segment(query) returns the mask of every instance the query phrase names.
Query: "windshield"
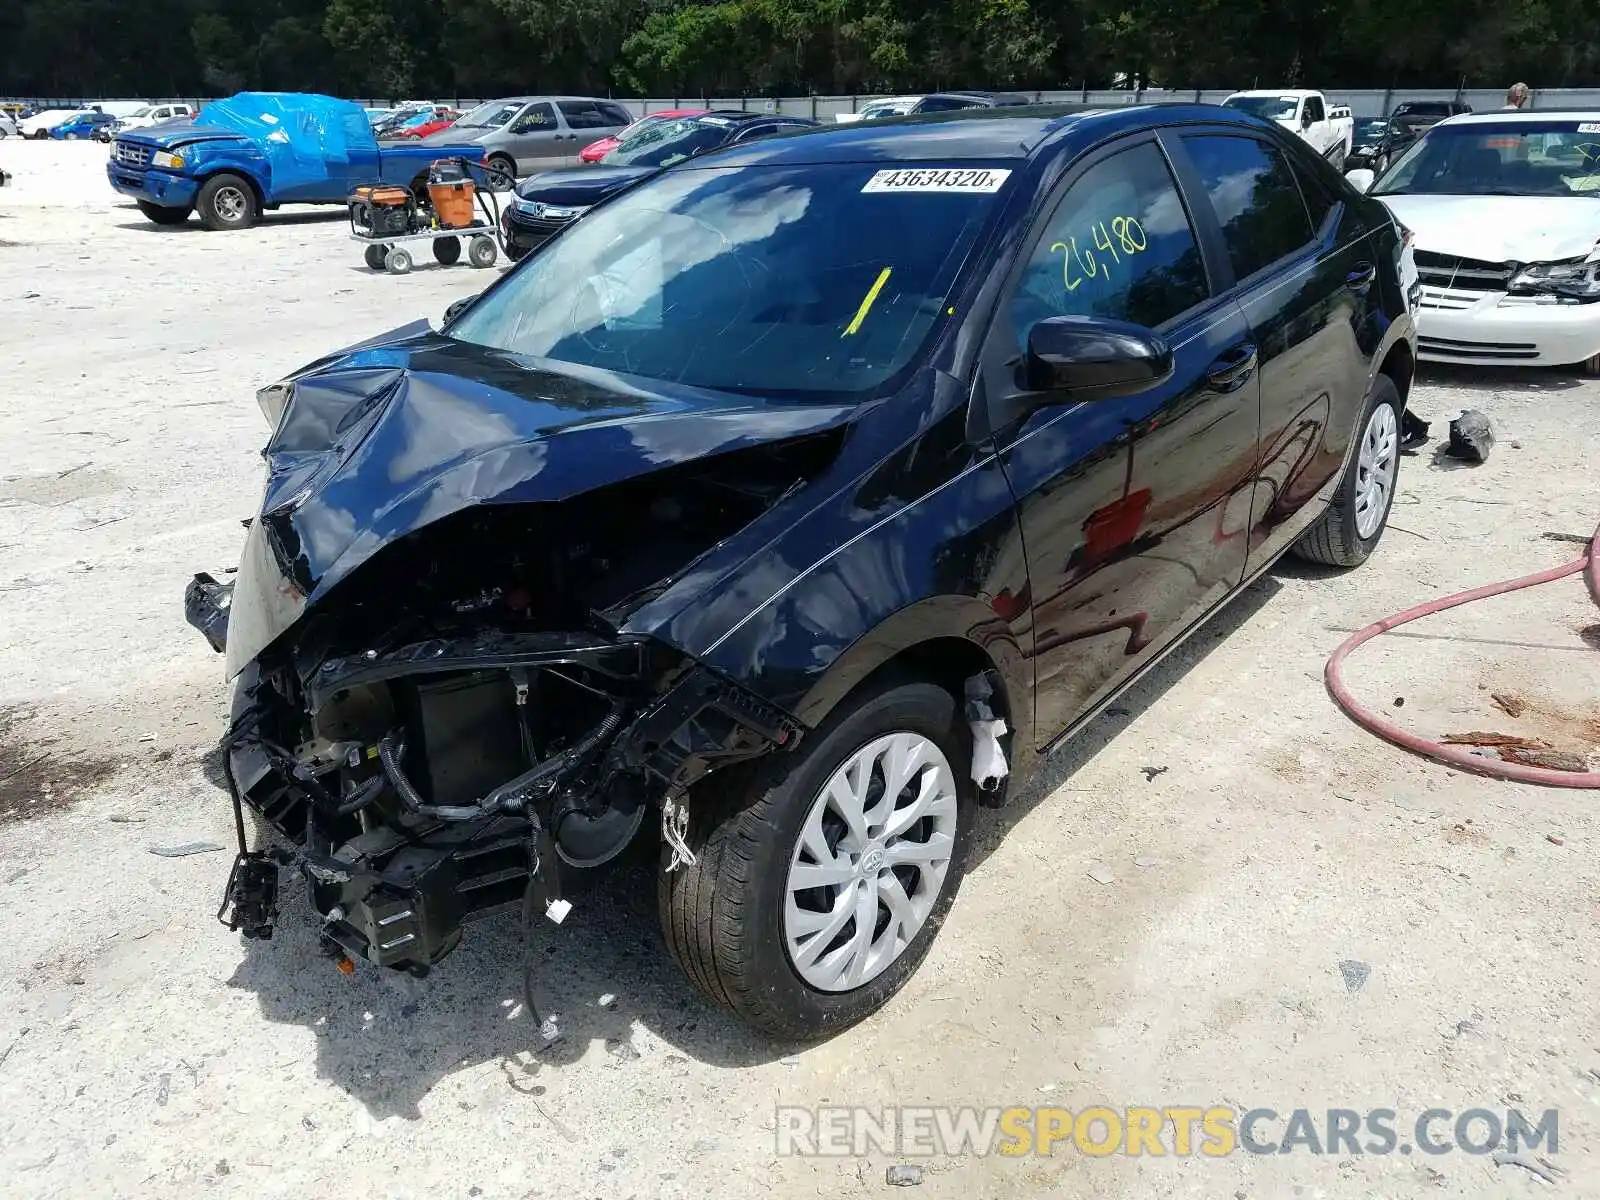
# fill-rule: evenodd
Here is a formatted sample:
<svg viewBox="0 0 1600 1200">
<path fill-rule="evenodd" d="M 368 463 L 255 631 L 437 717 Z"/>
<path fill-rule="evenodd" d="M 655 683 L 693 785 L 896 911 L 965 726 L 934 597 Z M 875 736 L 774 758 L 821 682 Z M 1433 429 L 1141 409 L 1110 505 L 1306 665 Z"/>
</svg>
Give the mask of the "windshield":
<svg viewBox="0 0 1600 1200">
<path fill-rule="evenodd" d="M 1600 122 L 1506 122 L 1435 125 L 1392 167 L 1372 194 L 1579 196 L 1600 197 Z"/>
<path fill-rule="evenodd" d="M 1357 120 L 1353 135 L 1355 141 L 1369 143 L 1376 142 L 1382 139 L 1389 126 L 1389 121 L 1385 118 L 1368 118 Z"/>
<path fill-rule="evenodd" d="M 667 121 L 654 122 L 619 140 L 619 144 L 605 155 L 603 161 L 610 164 L 655 167 L 669 167 L 685 161 L 696 154 L 719 147 L 727 141 L 733 129 L 732 122 L 719 118 L 691 118 Z"/>
<path fill-rule="evenodd" d="M 130 114 L 130 118 L 145 117 L 152 113 L 154 106 L 142 106 Z"/>
<path fill-rule="evenodd" d="M 911 363 L 946 312 L 947 297 L 1009 171 L 944 167 L 879 171 L 871 163 L 672 170 L 616 198 L 578 220 L 532 255 L 444 331 L 452 338 L 518 354 L 705 388 L 778 397 L 854 396 L 880 388 Z"/>
<path fill-rule="evenodd" d="M 491 102 L 480 105 L 470 110 L 455 122 L 456 126 L 462 128 L 497 128 L 507 123 L 524 106 L 522 102 Z"/>
<path fill-rule="evenodd" d="M 1294 97 L 1245 96 L 1229 98 L 1223 106 L 1234 108 L 1268 120 L 1288 120 L 1294 117 L 1300 101 Z"/>
</svg>

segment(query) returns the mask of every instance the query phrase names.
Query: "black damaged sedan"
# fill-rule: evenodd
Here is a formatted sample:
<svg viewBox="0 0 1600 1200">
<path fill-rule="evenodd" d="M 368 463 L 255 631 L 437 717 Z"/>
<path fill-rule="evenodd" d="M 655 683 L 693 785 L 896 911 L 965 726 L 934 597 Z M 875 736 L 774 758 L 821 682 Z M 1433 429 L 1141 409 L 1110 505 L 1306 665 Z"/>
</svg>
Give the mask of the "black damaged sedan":
<svg viewBox="0 0 1600 1200">
<path fill-rule="evenodd" d="M 1285 552 L 1353 568 L 1379 545 L 1397 481 L 1400 418 L 1416 355 L 1395 223 L 1296 139 L 1216 106 L 1144 106 L 1099 113 L 1019 108 L 849 125 L 707 155 L 632 188 L 590 213 L 433 333 L 419 323 L 318 361 L 260 394 L 271 425 L 265 492 L 231 589 L 197 576 L 187 608 L 225 657 L 236 691 L 224 758 L 240 815 L 241 854 L 228 885 L 225 920 L 253 937 L 271 934 L 281 870 L 305 876 L 330 955 L 424 975 L 480 917 L 567 918 L 563 938 L 583 938 L 584 897 L 567 889 L 641 839 L 660 842 L 660 917 L 667 947 L 705 996 L 773 1035 L 819 1037 L 875 1012 L 917 969 L 956 897 L 981 807 L 1005 804 L 1043 758 Z M 271 829 L 258 850 L 246 846 L 248 812 Z"/>
</svg>

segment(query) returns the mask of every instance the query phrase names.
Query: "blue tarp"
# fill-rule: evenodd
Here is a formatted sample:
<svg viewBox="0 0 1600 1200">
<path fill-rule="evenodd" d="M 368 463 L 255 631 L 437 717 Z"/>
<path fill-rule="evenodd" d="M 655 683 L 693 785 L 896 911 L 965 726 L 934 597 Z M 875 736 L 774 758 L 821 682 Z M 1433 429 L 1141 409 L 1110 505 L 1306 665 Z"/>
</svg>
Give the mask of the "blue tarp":
<svg viewBox="0 0 1600 1200">
<path fill-rule="evenodd" d="M 195 124 L 218 127 L 246 136 L 262 147 L 272 169 L 273 188 L 286 190 L 327 179 L 330 165 L 350 162 L 352 150 L 374 154 L 378 147 L 363 107 L 351 102 L 319 94 L 243 92 L 205 105 Z"/>
</svg>

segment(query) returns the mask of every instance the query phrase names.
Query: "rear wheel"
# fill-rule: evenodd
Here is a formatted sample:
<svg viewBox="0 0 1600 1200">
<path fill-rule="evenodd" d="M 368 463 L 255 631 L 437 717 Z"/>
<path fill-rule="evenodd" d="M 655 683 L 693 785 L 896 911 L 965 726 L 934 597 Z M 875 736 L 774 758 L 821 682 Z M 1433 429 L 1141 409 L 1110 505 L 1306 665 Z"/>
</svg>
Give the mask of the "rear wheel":
<svg viewBox="0 0 1600 1200">
<path fill-rule="evenodd" d="M 364 251 L 364 261 L 369 268 L 375 271 L 380 271 L 385 268 L 388 251 L 388 247 L 381 244 L 373 244 L 366 247 Z"/>
<path fill-rule="evenodd" d="M 496 192 L 510 191 L 515 185 L 517 174 L 515 161 L 505 154 L 493 154 L 487 161 L 487 170 L 485 174 L 485 182 L 489 190 Z"/>
<path fill-rule="evenodd" d="M 1329 508 L 1293 547 L 1295 555 L 1314 562 L 1352 568 L 1364 562 L 1380 540 L 1391 508 L 1397 480 L 1400 446 L 1399 430 L 1403 406 L 1393 381 L 1381 373 L 1373 385 L 1359 428 L 1357 448 Z"/>
<path fill-rule="evenodd" d="M 795 753 L 762 760 L 691 797 L 689 841 L 697 862 L 659 877 L 659 899 L 666 944 L 694 985 L 710 999 L 757 1027 L 782 1038 L 810 1039 L 834 1033 L 876 1012 L 909 980 L 932 944 L 960 885 L 976 810 L 971 788 L 959 766 L 968 760 L 967 742 L 953 695 L 930 683 L 904 683 L 877 688 L 835 714 Z"/>
<path fill-rule="evenodd" d="M 414 263 L 409 252 L 401 247 L 394 247 L 387 252 L 385 263 L 386 270 L 392 274 L 402 275 L 410 272 Z"/>
<path fill-rule="evenodd" d="M 259 218 L 259 210 L 253 189 L 246 179 L 232 174 L 220 174 L 206 181 L 199 191 L 196 204 L 202 223 L 210 230 L 236 230 L 250 228 Z"/>
<path fill-rule="evenodd" d="M 160 205 L 139 199 L 137 206 L 144 217 L 153 223 L 165 226 L 176 226 L 186 222 L 192 210 L 188 207 L 173 207 Z"/>
</svg>

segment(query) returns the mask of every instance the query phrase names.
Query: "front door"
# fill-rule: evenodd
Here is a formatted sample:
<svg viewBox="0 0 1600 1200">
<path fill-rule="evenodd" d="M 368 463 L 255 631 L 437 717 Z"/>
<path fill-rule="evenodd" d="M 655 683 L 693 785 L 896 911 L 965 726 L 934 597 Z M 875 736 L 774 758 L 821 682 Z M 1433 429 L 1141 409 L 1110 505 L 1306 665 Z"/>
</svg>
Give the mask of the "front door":
<svg viewBox="0 0 1600 1200">
<path fill-rule="evenodd" d="M 554 105 L 548 101 L 530 103 L 508 123 L 507 132 L 508 149 L 515 159 L 519 176 L 566 165 L 564 158 L 568 143 L 560 138 L 563 133 Z"/>
<path fill-rule="evenodd" d="M 991 327 L 984 353 L 983 387 L 990 396 L 1017 395 L 1027 331 L 1036 320 L 1059 315 L 1097 315 L 1130 321 L 1157 330 L 1174 353 L 1172 378 L 1138 396 L 1040 406 L 1013 428 L 996 431 L 1001 460 L 1016 496 L 1031 585 L 1038 741 L 1046 745 L 1237 586 L 1244 573 L 1250 485 L 1256 463 L 1259 413 L 1255 353 L 1243 315 L 1231 300 L 1216 298 L 1208 263 L 1160 142 L 1149 135 L 1105 152 L 1070 178 L 1036 225 L 1031 244 Z"/>
</svg>

